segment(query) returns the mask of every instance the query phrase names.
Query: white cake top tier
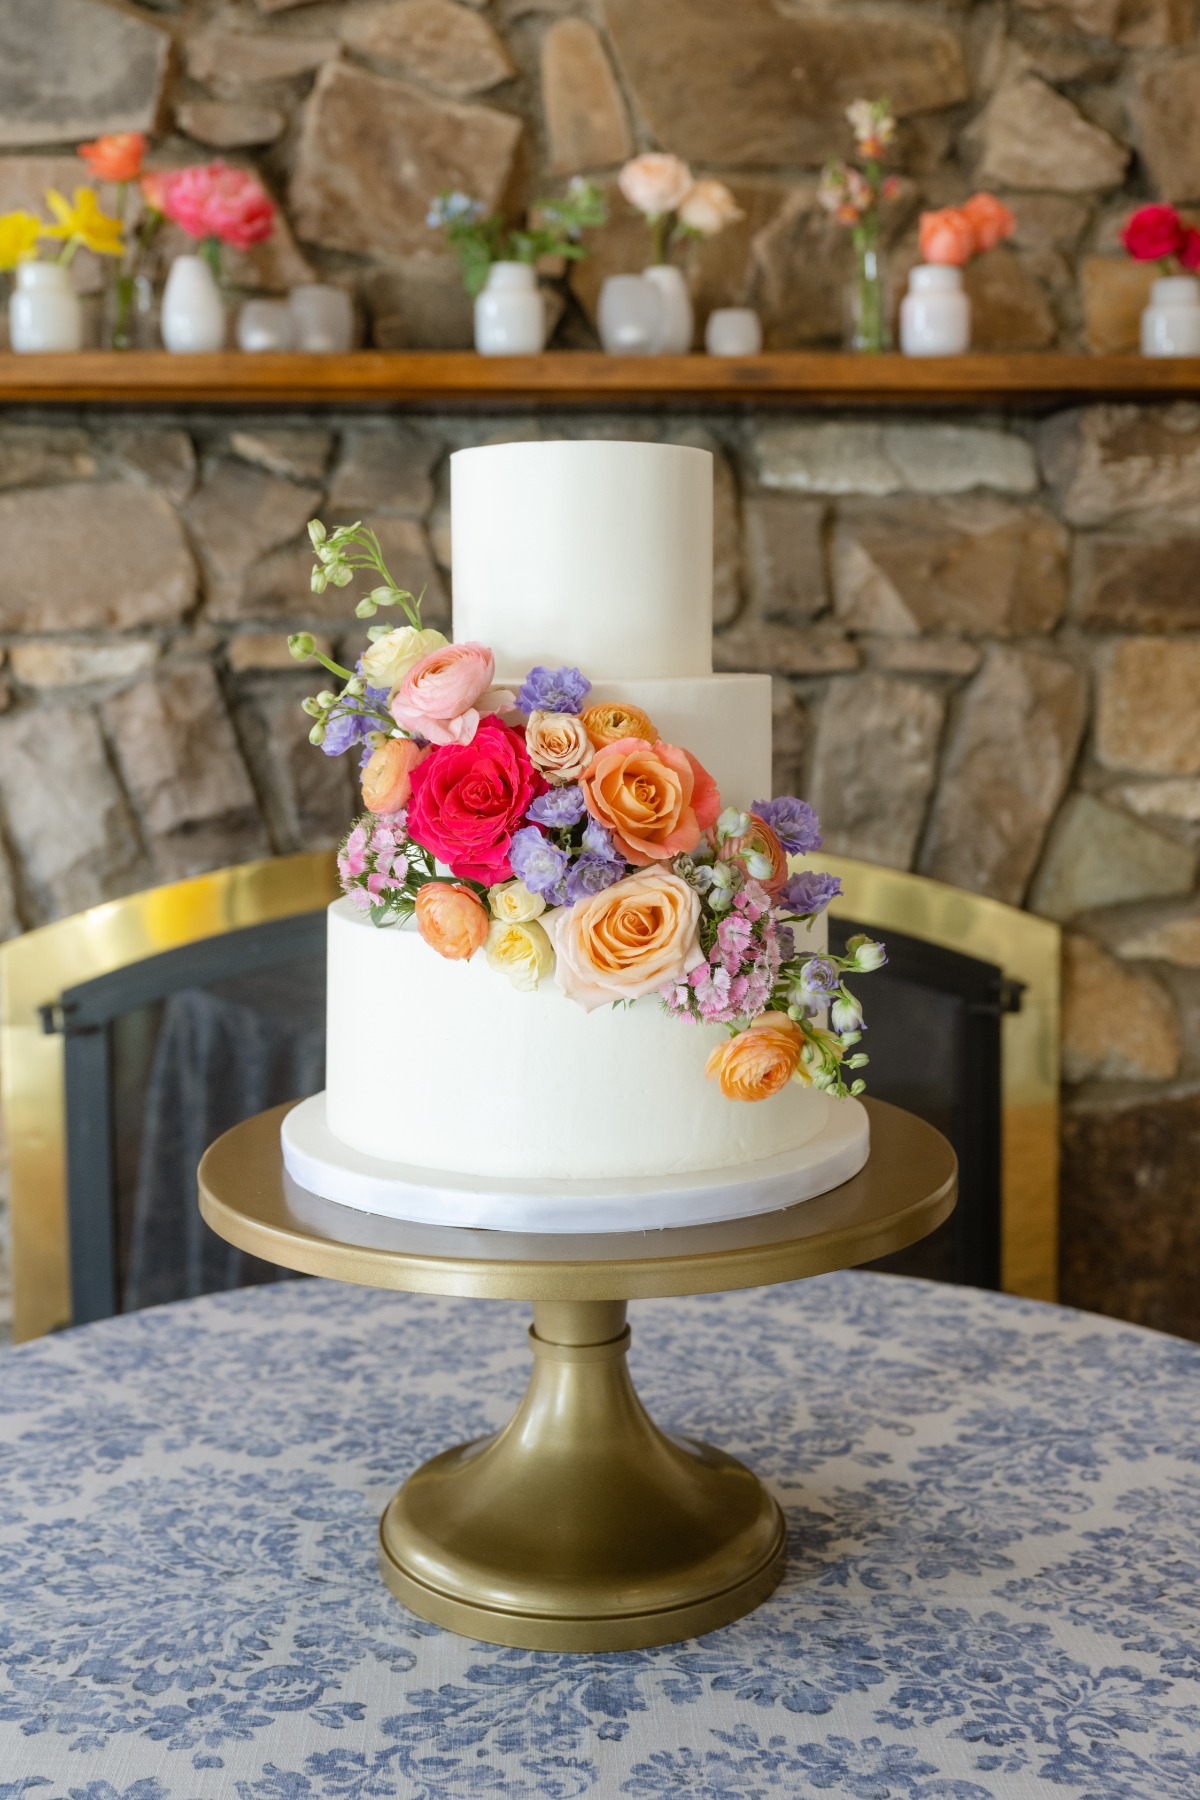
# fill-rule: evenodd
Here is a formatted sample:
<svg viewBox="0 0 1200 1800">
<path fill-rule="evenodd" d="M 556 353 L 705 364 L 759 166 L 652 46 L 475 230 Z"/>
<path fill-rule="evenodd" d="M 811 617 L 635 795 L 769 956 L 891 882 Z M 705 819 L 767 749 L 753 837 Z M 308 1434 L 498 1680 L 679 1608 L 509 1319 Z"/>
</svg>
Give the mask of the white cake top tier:
<svg viewBox="0 0 1200 1800">
<path fill-rule="evenodd" d="M 705 676 L 712 671 L 712 457 L 708 452 L 680 446 L 604 441 L 553 441 L 491 446 L 460 451 L 451 457 L 453 624 L 456 641 L 479 641 L 493 648 L 499 675 L 518 678 L 534 665 L 577 664 L 589 678 Z"/>
</svg>

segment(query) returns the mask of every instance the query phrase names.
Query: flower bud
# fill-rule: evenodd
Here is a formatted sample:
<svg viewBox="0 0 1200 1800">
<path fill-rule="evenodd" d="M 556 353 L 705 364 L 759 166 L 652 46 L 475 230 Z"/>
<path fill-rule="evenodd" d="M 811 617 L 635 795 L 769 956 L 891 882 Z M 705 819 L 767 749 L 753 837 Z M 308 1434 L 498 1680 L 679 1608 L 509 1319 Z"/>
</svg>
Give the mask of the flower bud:
<svg viewBox="0 0 1200 1800">
<path fill-rule="evenodd" d="M 856 1097 L 862 1094 L 866 1089 L 866 1084 L 864 1080 L 859 1078 L 852 1083 L 849 1090 L 851 1096 Z"/>
<path fill-rule="evenodd" d="M 842 995 L 833 1001 L 830 1014 L 830 1020 L 833 1030 L 838 1033 L 855 1032 L 863 1022 L 863 1014 L 857 1001 L 851 996 Z"/>
<path fill-rule="evenodd" d="M 323 710 L 317 700 L 313 697 L 308 697 L 302 703 L 302 710 L 311 717 L 316 718 L 320 716 Z"/>
<path fill-rule="evenodd" d="M 887 960 L 885 947 L 880 943 L 863 938 L 857 941 L 854 948 L 855 969 L 864 972 L 872 971 L 884 965 Z"/>
<path fill-rule="evenodd" d="M 359 698 L 365 693 L 366 683 L 361 677 L 355 676 L 346 685 L 343 691 L 345 697 L 354 698 Z"/>
<path fill-rule="evenodd" d="M 311 633 L 296 633 L 288 636 L 288 646 L 291 656 L 298 660 L 305 660 L 313 655 L 315 648 L 315 639 Z"/>
<path fill-rule="evenodd" d="M 324 593 L 328 584 L 328 577 L 323 569 L 318 565 L 313 567 L 310 579 L 310 585 L 312 592 L 319 595 Z"/>
<path fill-rule="evenodd" d="M 318 704 L 323 710 L 327 710 L 331 708 L 335 705 L 337 697 L 331 690 L 326 689 L 319 692 L 316 697 Z"/>
<path fill-rule="evenodd" d="M 858 1053 L 846 1059 L 846 1066 L 850 1068 L 855 1069 L 865 1066 L 869 1063 L 869 1056 L 864 1053 Z"/>
<path fill-rule="evenodd" d="M 355 616 L 363 619 L 373 617 L 377 610 L 376 604 L 372 598 L 368 596 L 360 599 L 355 606 Z"/>
<path fill-rule="evenodd" d="M 717 818 L 715 830 L 717 841 L 724 842 L 727 838 L 741 835 L 749 829 L 750 820 L 747 814 L 733 807 L 726 807 Z"/>
<path fill-rule="evenodd" d="M 314 725 L 309 734 L 309 742 L 314 745 L 319 746 L 323 743 L 326 736 L 326 728 L 323 724 L 319 723 Z"/>
<path fill-rule="evenodd" d="M 326 539 L 326 531 L 320 519 L 315 518 L 309 521 L 307 529 L 310 541 L 314 549 L 319 549 Z"/>
</svg>

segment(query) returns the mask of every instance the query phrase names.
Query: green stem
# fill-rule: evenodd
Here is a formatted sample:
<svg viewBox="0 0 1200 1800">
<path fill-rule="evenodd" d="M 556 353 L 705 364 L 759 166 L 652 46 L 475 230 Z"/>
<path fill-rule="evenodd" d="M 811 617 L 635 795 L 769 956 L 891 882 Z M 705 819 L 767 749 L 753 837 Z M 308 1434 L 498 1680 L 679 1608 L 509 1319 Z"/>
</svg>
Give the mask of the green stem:
<svg viewBox="0 0 1200 1800">
<path fill-rule="evenodd" d="M 199 254 L 208 264 L 215 278 L 219 282 L 222 276 L 221 253 L 220 240 L 214 236 L 209 236 L 201 240 Z"/>
<path fill-rule="evenodd" d="M 661 214 L 652 216 L 649 221 L 652 239 L 654 264 L 665 264 L 669 260 L 666 245 L 668 215 Z"/>
</svg>

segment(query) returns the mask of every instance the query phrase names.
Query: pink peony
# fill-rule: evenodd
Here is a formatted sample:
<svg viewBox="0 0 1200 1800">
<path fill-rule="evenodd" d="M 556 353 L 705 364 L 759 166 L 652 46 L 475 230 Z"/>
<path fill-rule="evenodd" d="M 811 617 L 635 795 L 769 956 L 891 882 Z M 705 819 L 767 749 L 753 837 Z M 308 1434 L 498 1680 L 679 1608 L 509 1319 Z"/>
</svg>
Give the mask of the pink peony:
<svg viewBox="0 0 1200 1800">
<path fill-rule="evenodd" d="M 491 687 L 494 673 L 494 658 L 490 649 L 475 641 L 442 646 L 419 660 L 407 673 L 391 702 L 392 715 L 403 729 L 418 734 L 437 745 L 469 744 L 477 733 L 480 715 L 474 704 Z"/>
<path fill-rule="evenodd" d="M 163 213 L 194 239 L 214 238 L 234 249 L 244 251 L 269 238 L 274 228 L 275 206 L 258 178 L 252 172 L 232 168 L 218 159 L 209 164 L 190 167 L 163 175 L 160 189 Z"/>
</svg>

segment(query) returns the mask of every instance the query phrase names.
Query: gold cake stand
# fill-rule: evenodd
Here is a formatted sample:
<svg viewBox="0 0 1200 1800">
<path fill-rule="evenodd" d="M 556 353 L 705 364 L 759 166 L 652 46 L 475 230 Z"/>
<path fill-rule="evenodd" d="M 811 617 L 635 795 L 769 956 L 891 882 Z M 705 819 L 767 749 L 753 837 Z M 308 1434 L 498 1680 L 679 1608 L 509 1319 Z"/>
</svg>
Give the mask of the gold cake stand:
<svg viewBox="0 0 1200 1800">
<path fill-rule="evenodd" d="M 525 1398 L 507 1427 L 491 1437 L 446 1451 L 414 1472 L 388 1505 L 380 1525 L 380 1569 L 390 1590 L 418 1615 L 464 1635 L 500 1644 L 551 1651 L 626 1650 L 676 1641 L 727 1624 L 761 1604 L 781 1579 L 786 1531 L 780 1508 L 747 1467 L 710 1445 L 662 1434 L 644 1410 L 627 1372 L 627 1301 L 774 1284 L 854 1265 L 903 1248 L 933 1230 L 953 1210 L 957 1164 L 948 1142 L 930 1126 L 893 1106 L 870 1100 L 871 1156 L 864 1170 L 841 1187 L 792 1207 L 727 1223 L 635 1234 L 527 1235 L 406 1224 L 327 1202 L 295 1186 L 283 1169 L 278 1129 L 287 1106 L 268 1111 L 226 1133 L 204 1155 L 199 1173 L 202 1216 L 219 1235 L 250 1254 L 306 1274 L 401 1291 L 533 1301 L 533 1369 Z"/>
</svg>

